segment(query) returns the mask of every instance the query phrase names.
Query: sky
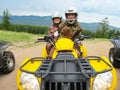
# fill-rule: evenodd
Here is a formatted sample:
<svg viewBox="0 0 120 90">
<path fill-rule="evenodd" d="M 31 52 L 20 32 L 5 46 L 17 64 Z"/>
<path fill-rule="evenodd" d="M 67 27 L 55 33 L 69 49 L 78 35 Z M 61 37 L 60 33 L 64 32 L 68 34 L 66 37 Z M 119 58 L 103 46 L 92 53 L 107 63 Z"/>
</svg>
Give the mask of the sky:
<svg viewBox="0 0 120 90">
<path fill-rule="evenodd" d="M 91 23 L 92 22 L 100 22 L 106 17 L 108 17 L 109 23 L 109 24 L 113 26 L 120 27 L 120 0 L 1 0 L 0 3 L 0 15 L 2 15 L 4 10 L 7 9 L 9 10 L 10 15 L 20 15 L 18 16 L 25 15 L 32 15 L 43 16 L 47 16 L 51 15 L 56 11 L 60 13 L 63 17 L 64 18 L 65 11 L 70 7 L 75 7 L 78 11 L 78 20 L 81 22 Z"/>
</svg>

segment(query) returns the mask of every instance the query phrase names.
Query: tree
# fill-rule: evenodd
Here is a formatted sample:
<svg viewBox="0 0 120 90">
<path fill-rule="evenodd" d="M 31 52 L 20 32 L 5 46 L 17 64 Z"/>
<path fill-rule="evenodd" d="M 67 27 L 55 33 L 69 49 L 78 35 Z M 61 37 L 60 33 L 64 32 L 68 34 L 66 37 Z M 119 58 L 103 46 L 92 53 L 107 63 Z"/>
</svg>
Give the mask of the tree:
<svg viewBox="0 0 120 90">
<path fill-rule="evenodd" d="M 3 12 L 2 25 L 2 29 L 8 30 L 9 29 L 11 24 L 10 23 L 9 13 L 8 9 L 4 10 Z"/>
<path fill-rule="evenodd" d="M 100 26 L 100 30 L 99 28 L 100 32 L 101 30 L 102 38 L 108 38 L 109 28 L 109 22 L 108 17 L 106 17 L 99 23 Z"/>
<path fill-rule="evenodd" d="M 114 29 L 112 30 L 110 30 L 108 36 L 108 38 L 110 38 L 114 36 L 115 36 L 116 30 Z"/>
<path fill-rule="evenodd" d="M 83 30 L 82 34 L 86 36 L 89 36 L 87 35 L 92 36 L 93 36 L 93 32 L 92 32 L 89 30 Z"/>
<path fill-rule="evenodd" d="M 115 36 L 120 36 L 120 31 L 118 29 L 115 34 Z"/>
<path fill-rule="evenodd" d="M 102 37 L 102 32 L 98 27 L 95 33 L 95 37 L 98 38 L 102 38 L 103 36 Z"/>
</svg>

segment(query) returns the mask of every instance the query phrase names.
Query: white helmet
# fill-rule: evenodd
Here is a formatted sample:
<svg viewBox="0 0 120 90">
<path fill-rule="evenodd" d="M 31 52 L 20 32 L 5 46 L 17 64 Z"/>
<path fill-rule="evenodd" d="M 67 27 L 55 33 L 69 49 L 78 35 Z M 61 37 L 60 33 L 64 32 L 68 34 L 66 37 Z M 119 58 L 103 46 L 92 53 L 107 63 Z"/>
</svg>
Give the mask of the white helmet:
<svg viewBox="0 0 120 90">
<path fill-rule="evenodd" d="M 67 23 L 72 24 L 74 24 L 77 20 L 78 14 L 76 8 L 72 7 L 68 8 L 68 9 L 65 13 L 65 15 Z M 67 16 L 68 14 L 72 14 L 70 13 L 75 14 L 75 18 L 73 19 L 68 19 Z"/>
<path fill-rule="evenodd" d="M 55 12 L 52 17 L 52 21 L 54 18 L 58 18 L 62 19 L 62 16 L 57 12 Z"/>
</svg>

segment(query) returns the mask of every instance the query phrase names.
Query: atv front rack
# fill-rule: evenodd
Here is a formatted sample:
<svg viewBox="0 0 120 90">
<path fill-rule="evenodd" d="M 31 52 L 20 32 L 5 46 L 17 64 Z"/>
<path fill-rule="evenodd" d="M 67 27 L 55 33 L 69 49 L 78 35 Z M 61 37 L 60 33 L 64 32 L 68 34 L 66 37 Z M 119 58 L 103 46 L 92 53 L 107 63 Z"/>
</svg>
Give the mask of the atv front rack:
<svg viewBox="0 0 120 90">
<path fill-rule="evenodd" d="M 81 74 L 87 78 L 89 78 L 95 76 L 97 74 L 93 68 L 92 68 L 87 59 L 79 59 L 67 60 L 53 59 L 55 60 L 45 59 L 40 67 L 36 72 L 37 73 L 35 73 L 37 77 L 44 78 L 45 78 L 49 75 L 81 75 Z M 70 64 L 71 66 L 72 64 L 76 66 L 77 67 L 74 67 L 78 69 L 74 71 L 73 69 L 73 71 L 69 70 L 73 68 L 70 68 Z M 62 68 L 62 70 L 60 69 L 55 70 L 55 69 L 57 66 Z M 61 63 L 61 65 L 59 64 L 57 63 Z"/>
<path fill-rule="evenodd" d="M 95 56 L 89 56 L 85 58 L 89 61 L 92 60 L 97 60 L 99 62 L 101 59 L 108 67 L 109 65 L 109 69 L 107 69 L 97 72 L 97 74 L 104 73 L 112 70 L 113 69 L 111 65 L 103 59 L 101 57 Z"/>
<path fill-rule="evenodd" d="M 42 78 L 46 78 L 49 75 L 81 75 L 81 73 L 84 77 L 89 78 L 93 77 L 100 73 L 104 73 L 105 72 L 110 71 L 112 70 L 112 66 L 106 62 L 106 61 L 99 57 L 95 56 L 90 56 L 86 58 L 73 59 L 67 60 L 69 59 L 64 60 L 66 59 L 63 60 L 55 58 L 57 59 L 45 59 L 41 57 L 32 58 L 22 65 L 20 68 L 21 71 L 29 73 L 34 74 L 38 77 Z M 100 61 L 101 60 L 110 67 L 108 68 L 110 69 L 99 71 L 101 72 L 96 72 L 90 64 L 89 61 L 91 60 L 96 60 Z M 42 63 L 38 68 L 36 71 L 32 72 L 28 70 L 25 70 L 24 67 L 30 62 L 32 63 L 37 62 L 42 62 Z M 75 68 L 77 69 L 72 69 Z M 59 69 L 56 69 L 57 68 Z"/>
<path fill-rule="evenodd" d="M 41 63 L 41 61 L 42 63 L 45 58 L 41 57 L 34 57 L 36 58 L 32 58 L 27 61 L 23 64 L 21 65 L 19 69 L 23 72 L 30 73 L 31 74 L 35 74 L 36 71 L 31 71 L 27 69 L 24 69 L 25 66 L 27 66 L 27 64 L 37 62 Z"/>
</svg>

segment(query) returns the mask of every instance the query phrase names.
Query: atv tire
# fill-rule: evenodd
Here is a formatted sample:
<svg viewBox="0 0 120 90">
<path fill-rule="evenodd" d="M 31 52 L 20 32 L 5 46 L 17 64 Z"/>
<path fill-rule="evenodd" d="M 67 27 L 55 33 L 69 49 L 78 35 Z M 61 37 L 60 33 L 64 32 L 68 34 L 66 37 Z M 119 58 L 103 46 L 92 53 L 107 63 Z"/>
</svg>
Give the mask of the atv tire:
<svg viewBox="0 0 120 90">
<path fill-rule="evenodd" d="M 120 68 L 120 61 L 118 61 L 115 57 L 115 48 L 111 48 L 109 52 L 109 59 L 112 64 L 115 68 Z"/>
<path fill-rule="evenodd" d="M 3 55 L 4 59 L 3 67 L 0 69 L 1 72 L 5 74 L 9 73 L 13 71 L 15 66 L 15 61 L 14 54 L 10 51 L 5 51 Z"/>
</svg>

